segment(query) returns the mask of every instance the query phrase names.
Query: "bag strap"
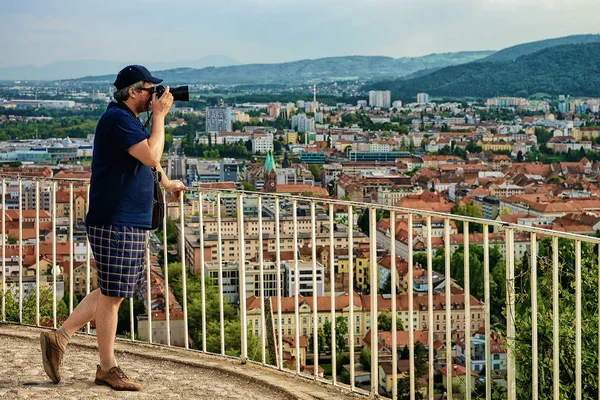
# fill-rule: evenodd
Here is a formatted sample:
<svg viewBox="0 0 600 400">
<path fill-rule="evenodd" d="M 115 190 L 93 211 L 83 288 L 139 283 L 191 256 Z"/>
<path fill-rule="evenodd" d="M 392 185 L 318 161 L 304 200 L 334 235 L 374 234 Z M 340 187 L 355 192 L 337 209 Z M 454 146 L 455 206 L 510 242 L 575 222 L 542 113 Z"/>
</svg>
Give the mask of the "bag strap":
<svg viewBox="0 0 600 400">
<path fill-rule="evenodd" d="M 155 167 L 152 167 L 151 169 L 154 179 L 155 183 L 160 183 L 160 182 L 162 178 L 161 172 Z"/>
</svg>

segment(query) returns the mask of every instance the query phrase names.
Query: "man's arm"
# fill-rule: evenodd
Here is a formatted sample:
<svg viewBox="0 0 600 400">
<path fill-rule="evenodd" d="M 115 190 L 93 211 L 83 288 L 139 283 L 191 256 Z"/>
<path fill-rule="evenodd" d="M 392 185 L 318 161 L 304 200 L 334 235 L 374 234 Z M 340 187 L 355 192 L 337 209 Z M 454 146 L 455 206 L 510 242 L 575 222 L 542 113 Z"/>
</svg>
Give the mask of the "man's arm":
<svg viewBox="0 0 600 400">
<path fill-rule="evenodd" d="M 164 118 L 170 109 L 173 102 L 173 96 L 169 93 L 167 88 L 162 96 L 156 101 L 156 94 L 153 94 L 152 117 L 152 124 L 150 137 L 130 147 L 127 152 L 148 167 L 159 167 L 164 147 Z"/>
<path fill-rule="evenodd" d="M 167 176 L 159 162 L 159 163 L 156 168 L 157 168 L 157 171 L 161 173 L 161 180 L 160 182 L 164 188 L 168 188 L 170 183 L 170 181 Z"/>
</svg>

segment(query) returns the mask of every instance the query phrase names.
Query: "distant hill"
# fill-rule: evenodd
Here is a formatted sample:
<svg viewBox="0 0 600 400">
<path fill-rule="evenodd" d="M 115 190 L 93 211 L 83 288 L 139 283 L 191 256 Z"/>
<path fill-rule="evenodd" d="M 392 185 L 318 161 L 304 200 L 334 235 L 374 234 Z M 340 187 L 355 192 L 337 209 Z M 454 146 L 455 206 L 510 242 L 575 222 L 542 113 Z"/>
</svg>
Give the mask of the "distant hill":
<svg viewBox="0 0 600 400">
<path fill-rule="evenodd" d="M 525 97 L 539 93 L 546 93 L 551 95 L 566 94 L 573 96 L 600 96 L 600 42 L 582 44 L 572 44 L 550 47 L 518 58 L 514 61 L 490 62 L 476 62 L 443 68 L 430 74 L 411 79 L 382 82 L 365 86 L 363 90 L 391 90 L 394 98 L 404 98 L 413 97 L 420 92 L 425 92 L 433 96 L 460 97 L 469 97 L 518 96 Z"/>
<path fill-rule="evenodd" d="M 115 75 L 122 67 L 135 62 L 115 61 L 87 60 L 73 60 L 54 63 L 40 67 L 30 66 L 10 67 L 0 68 L 0 80 L 58 80 L 73 79 L 87 76 L 111 74 Z M 151 70 L 161 70 L 180 67 L 199 68 L 203 68 L 212 66 L 216 67 L 232 65 L 239 65 L 239 62 L 229 57 L 225 56 L 213 55 L 194 60 L 174 62 L 157 62 L 141 63 Z"/>
<path fill-rule="evenodd" d="M 395 58 L 379 56 L 357 56 L 333 57 L 273 64 L 254 64 L 220 67 L 209 67 L 200 69 L 188 68 L 180 68 L 160 71 L 156 71 L 156 75 L 171 83 L 268 84 L 303 84 L 314 81 L 327 81 L 351 79 L 392 79 L 404 76 L 423 69 L 432 68 L 438 68 L 470 62 L 490 55 L 492 51 L 465 52 L 436 54 L 412 58 Z M 100 81 L 113 82 L 114 74 L 109 75 L 88 77 L 80 79 L 87 81 Z"/>
<path fill-rule="evenodd" d="M 574 35 L 558 38 L 544 40 L 517 45 L 503 49 L 484 58 L 479 60 L 481 62 L 496 62 L 513 61 L 522 56 L 534 53 L 547 48 L 563 45 L 593 43 L 600 42 L 600 35 L 588 34 L 584 35 Z"/>
</svg>

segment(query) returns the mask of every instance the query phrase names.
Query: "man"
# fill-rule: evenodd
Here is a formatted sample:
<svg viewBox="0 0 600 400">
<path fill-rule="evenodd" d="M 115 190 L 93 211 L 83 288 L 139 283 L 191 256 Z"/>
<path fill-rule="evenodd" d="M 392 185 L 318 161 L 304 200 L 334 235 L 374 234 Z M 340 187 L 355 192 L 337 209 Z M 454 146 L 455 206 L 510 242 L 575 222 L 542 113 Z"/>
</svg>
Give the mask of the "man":
<svg viewBox="0 0 600 400">
<path fill-rule="evenodd" d="M 160 163 L 164 145 L 164 119 L 174 101 L 168 87 L 158 100 L 152 84 L 163 82 L 142 66 L 132 65 L 120 71 L 114 84 L 117 90 L 114 94 L 115 102 L 110 103 L 98 123 L 94 141 L 89 210 L 86 220 L 86 230 L 97 267 L 99 287 L 86 296 L 61 327 L 56 331 L 41 333 L 42 358 L 45 371 L 54 383 L 61 382 L 60 367 L 66 347 L 74 333 L 91 320 L 95 319 L 100 362 L 97 367 L 95 383 L 109 386 L 117 390 L 141 391 L 141 385 L 128 377 L 117 364 L 114 355 L 114 348 L 119 306 L 124 298 L 132 298 L 136 284 L 143 274 L 147 230 L 151 228 L 153 193 L 153 176 L 151 168 L 156 168 L 162 175 L 161 183 L 165 190 L 179 194 L 186 189 L 182 181 L 170 181 L 163 172 Z M 150 110 L 150 106 L 152 111 L 152 123 L 150 133 L 137 117 L 140 113 Z"/>
</svg>

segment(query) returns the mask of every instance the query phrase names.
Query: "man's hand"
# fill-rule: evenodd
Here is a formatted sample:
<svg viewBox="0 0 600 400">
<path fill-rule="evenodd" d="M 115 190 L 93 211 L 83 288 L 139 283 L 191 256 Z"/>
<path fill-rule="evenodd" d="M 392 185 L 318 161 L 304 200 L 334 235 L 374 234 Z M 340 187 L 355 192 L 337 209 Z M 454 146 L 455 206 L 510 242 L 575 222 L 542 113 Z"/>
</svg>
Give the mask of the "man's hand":
<svg viewBox="0 0 600 400">
<path fill-rule="evenodd" d="M 166 185 L 163 185 L 166 191 L 171 192 L 172 192 L 177 195 L 178 199 L 182 192 L 186 192 L 187 188 L 183 183 L 182 181 L 178 180 L 171 180 L 173 181 L 169 181 Z"/>
<path fill-rule="evenodd" d="M 167 86 L 164 92 L 159 99 L 156 99 L 156 93 L 153 93 L 152 98 L 152 109 L 153 115 L 163 118 L 165 117 L 171 108 L 173 103 L 173 96 L 170 92 L 170 88 Z"/>
</svg>

